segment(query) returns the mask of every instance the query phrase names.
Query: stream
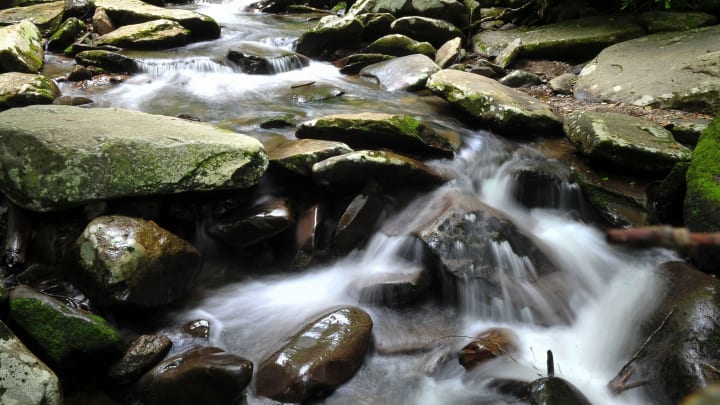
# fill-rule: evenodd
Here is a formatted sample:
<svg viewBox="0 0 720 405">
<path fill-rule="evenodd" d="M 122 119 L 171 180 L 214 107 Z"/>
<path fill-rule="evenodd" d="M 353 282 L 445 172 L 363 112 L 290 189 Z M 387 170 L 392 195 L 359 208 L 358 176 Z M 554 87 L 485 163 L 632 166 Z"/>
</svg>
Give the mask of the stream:
<svg viewBox="0 0 720 405">
<path fill-rule="evenodd" d="M 666 250 L 627 251 L 606 244 L 603 232 L 584 216 L 581 193 L 570 182 L 554 192 L 551 207 L 527 209 L 516 201 L 517 170 L 530 161 L 554 161 L 540 145 L 510 141 L 485 131 L 468 129 L 452 116 L 445 102 L 433 96 L 403 92 L 386 92 L 369 79 L 342 75 L 331 63 L 314 61 L 302 69 L 268 75 L 247 75 L 216 62 L 236 43 L 245 40 L 290 50 L 299 34 L 316 23 L 306 15 L 268 15 L 245 11 L 249 1 L 206 2 L 183 6 L 215 18 L 223 27 L 220 39 L 162 52 L 126 52 L 129 56 L 143 60 L 144 71 L 121 83 L 80 88 L 71 83 L 61 83 L 62 94 L 91 97 L 97 107 L 116 107 L 172 116 L 185 112 L 204 121 L 269 142 L 279 137 L 293 138 L 293 131 L 263 130 L 258 124 L 270 118 L 289 114 L 302 121 L 334 113 L 382 112 L 407 114 L 420 118 L 437 130 L 459 134 L 461 146 L 454 159 L 428 162 L 434 168 L 454 175 L 454 180 L 422 196 L 384 221 L 408 227 L 422 218 L 434 203 L 453 193 L 473 197 L 500 211 L 536 243 L 559 270 L 552 279 L 556 289 L 530 282 L 535 276 L 533 263 L 514 254 L 508 244 L 496 243 L 494 252 L 503 289 L 502 298 L 484 299 L 473 282 L 459 283 L 457 288 L 443 287 L 443 303 L 428 302 L 406 309 L 388 309 L 362 303 L 346 290 L 353 283 L 374 272 L 400 272 L 419 263 L 405 242 L 379 232 L 362 251 L 355 251 L 329 265 L 315 266 L 301 272 L 278 274 L 253 268 L 250 275 L 205 287 L 171 317 L 175 326 L 200 317 L 211 321 L 211 344 L 241 355 L 258 364 L 318 313 L 341 304 L 360 305 L 373 319 L 374 348 L 357 374 L 321 403 L 334 404 L 501 404 L 517 401 L 488 386 L 494 380 L 503 378 L 530 381 L 546 374 L 546 350 L 554 351 L 556 374 L 572 382 L 595 404 L 646 404 L 641 388 L 613 397 L 605 387 L 645 338 L 639 334 L 640 323 L 654 307 L 662 285 L 655 279 L 652 268 L 674 257 Z M 472 337 L 491 327 L 509 327 L 519 336 L 519 351 L 515 356 L 499 358 L 468 372 L 457 363 L 457 353 Z M 344 92 L 341 96 L 317 101 L 304 99 L 288 89 L 309 82 Z M 206 254 L 205 273 L 224 266 L 220 273 L 235 271 L 232 260 Z M 69 71 L 73 62 L 50 54 L 46 73 Z M 275 403 L 254 395 L 252 384 L 248 387 L 247 404 Z M 194 244 L 203 250 L 204 243 L 200 234 Z"/>
</svg>

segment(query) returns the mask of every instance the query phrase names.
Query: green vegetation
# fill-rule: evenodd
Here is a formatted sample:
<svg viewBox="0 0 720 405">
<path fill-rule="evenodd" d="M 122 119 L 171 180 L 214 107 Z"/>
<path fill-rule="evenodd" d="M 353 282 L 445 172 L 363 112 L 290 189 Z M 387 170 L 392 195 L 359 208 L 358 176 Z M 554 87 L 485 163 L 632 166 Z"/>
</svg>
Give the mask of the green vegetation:
<svg viewBox="0 0 720 405">
<path fill-rule="evenodd" d="M 687 191 L 684 216 L 686 225 L 693 231 L 715 232 L 720 231 L 720 118 L 716 118 L 704 132 L 693 153 L 693 157 L 687 175 Z"/>
</svg>

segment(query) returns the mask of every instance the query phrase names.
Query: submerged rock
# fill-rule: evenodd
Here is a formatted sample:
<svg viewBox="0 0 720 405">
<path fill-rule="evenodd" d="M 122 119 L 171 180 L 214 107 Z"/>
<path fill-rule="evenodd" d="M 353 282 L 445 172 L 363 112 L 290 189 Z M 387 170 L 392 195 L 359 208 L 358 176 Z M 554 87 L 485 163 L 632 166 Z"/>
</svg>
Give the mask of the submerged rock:
<svg viewBox="0 0 720 405">
<path fill-rule="evenodd" d="M 327 396 L 339 386 L 351 378 L 362 364 L 369 342 L 373 324 L 369 315 L 358 307 L 343 307 L 326 313 L 311 321 L 284 346 L 260 364 L 256 377 L 256 391 L 258 395 L 282 402 L 303 402 Z"/>
<path fill-rule="evenodd" d="M 125 25 L 97 38 L 95 42 L 97 46 L 110 45 L 128 49 L 163 49 L 185 45 L 188 41 L 190 31 L 175 21 L 164 19 L 160 19 L 142 23 L 129 25 Z"/>
<path fill-rule="evenodd" d="M 363 275 L 352 283 L 349 287 L 349 293 L 357 297 L 360 303 L 390 307 L 403 307 L 421 300 L 430 287 L 430 275 L 427 269 L 420 267 L 411 267 L 407 269 L 390 272 L 373 272 Z"/>
<path fill-rule="evenodd" d="M 206 226 L 208 233 L 214 238 L 233 246 L 251 246 L 279 234 L 288 229 L 294 224 L 294 216 L 286 200 L 280 199 L 273 199 L 252 207 L 230 210 L 210 219 L 210 221 Z"/>
<path fill-rule="evenodd" d="M 331 57 L 334 51 L 338 49 L 352 49 L 358 46 L 362 37 L 363 25 L 358 19 L 351 16 L 347 16 L 343 18 L 333 16 L 329 16 L 322 19 L 316 27 L 302 34 L 298 40 L 296 47 L 296 51 L 304 55 L 311 57 L 319 57 L 323 58 Z"/>
<path fill-rule="evenodd" d="M 37 292 L 27 286 L 18 286 L 10 294 L 10 308 L 9 315 L 13 322 L 40 348 L 47 359 L 57 366 L 66 366 L 65 362 L 73 362 L 79 356 L 83 357 L 97 355 L 115 348 L 119 341 L 118 333 L 102 318 L 89 312 L 71 307 L 49 296 Z"/>
<path fill-rule="evenodd" d="M 171 404 L 184 405 L 197 404 L 220 405 L 242 403 L 245 389 L 251 380 L 253 372 L 253 363 L 243 357 L 227 352 L 215 347 L 201 347 L 189 350 L 164 361 L 145 374 L 137 383 L 135 392 L 145 405 Z"/>
<path fill-rule="evenodd" d="M 62 20 L 64 9 L 64 1 L 49 2 L 31 5 L 24 7 L 16 7 L 3 10 L 0 10 L 0 26 L 20 23 L 24 21 L 32 23 L 39 29 L 43 36 L 49 36 L 57 30 Z"/>
<path fill-rule="evenodd" d="M 498 357 L 508 355 L 512 355 L 516 353 L 518 349 L 518 337 L 512 330 L 505 328 L 493 328 L 483 332 L 473 341 L 462 348 L 458 356 L 459 363 L 467 370 L 471 370 L 481 364 Z"/>
<path fill-rule="evenodd" d="M 272 164 L 276 164 L 290 171 L 303 176 L 310 176 L 312 172 L 312 166 L 316 163 L 331 157 L 351 152 L 353 150 L 345 144 L 340 142 L 311 139 L 301 139 L 296 141 L 290 140 L 282 143 L 268 151 L 269 159 Z"/>
<path fill-rule="evenodd" d="M 129 217 L 117 216 L 103 216 L 95 219 L 89 223 L 75 244 L 75 254 L 78 260 L 73 272 L 73 278 L 82 291 L 95 302 L 107 305 L 123 305 L 135 307 L 150 307 L 170 303 L 183 295 L 201 268 L 201 257 L 199 251 L 187 242 L 152 222 Z"/>
<path fill-rule="evenodd" d="M 475 118 L 508 136 L 521 137 L 529 137 L 541 133 L 552 134 L 561 132 L 561 121 L 547 105 L 541 101 L 483 76 L 456 70 L 446 69 L 434 74 L 428 79 L 427 86 L 429 90 L 450 102 Z"/>
<path fill-rule="evenodd" d="M 0 73 L 5 72 L 38 73 L 42 67 L 44 62 L 44 52 L 41 34 L 35 25 L 29 21 L 26 20 L 19 23 L 5 27 L 0 27 Z"/>
<path fill-rule="evenodd" d="M 679 109 L 714 114 L 720 109 L 720 41 L 716 41 L 720 34 L 720 25 L 688 31 L 657 34 L 621 43 L 605 49 L 590 63 L 583 68 L 574 91 L 576 97 L 596 101 L 616 101 L 642 106 Z"/>
<path fill-rule="evenodd" d="M 528 388 L 528 398 L 531 405 L 591 405 L 590 401 L 572 384 L 568 381 L 557 377 L 544 377 L 531 382 Z"/>
<path fill-rule="evenodd" d="M 423 41 L 431 43 L 435 48 L 439 47 L 446 42 L 456 37 L 463 37 L 462 31 L 452 24 L 444 20 L 440 20 L 426 17 L 412 16 L 399 18 L 391 24 L 391 29 L 393 33 L 405 35 L 418 41 Z"/>
<path fill-rule="evenodd" d="M 248 42 L 244 43 L 234 44 L 232 49 L 228 50 L 227 58 L 239 66 L 242 71 L 249 74 L 272 74 L 285 72 L 300 69 L 309 65 L 309 59 L 306 57 L 297 53 L 278 48 L 270 47 Z"/>
<path fill-rule="evenodd" d="M 124 196 L 153 195 L 192 191 L 245 188 L 255 184 L 267 167 L 267 158 L 260 141 L 235 133 L 218 129 L 209 125 L 174 118 L 118 109 L 88 109 L 66 106 L 33 106 L 0 112 L 0 189 L 14 202 L 28 209 L 40 211 L 57 210 L 94 201 Z"/>
<path fill-rule="evenodd" d="M 585 111 L 578 111 L 566 115 L 564 126 L 567 138 L 578 147 L 580 152 L 590 157 L 593 161 L 617 168 L 617 167 L 648 172 L 669 171 L 676 163 L 690 160 L 691 151 L 674 140 L 671 133 L 659 125 L 644 119 L 617 113 L 612 113 Z"/>
<path fill-rule="evenodd" d="M 108 375 L 111 379 L 119 383 L 128 383 L 133 381 L 141 376 L 159 363 L 167 354 L 173 344 L 167 337 L 160 335 L 142 335 L 135 340 L 127 350 L 122 358 L 110 368 Z"/>
<path fill-rule="evenodd" d="M 421 42 L 400 34 L 390 34 L 377 39 L 366 47 L 362 52 L 372 54 L 374 53 L 395 56 L 405 56 L 415 54 L 420 54 L 433 58 L 436 50 L 429 42 Z"/>
<path fill-rule="evenodd" d="M 382 87 L 389 91 L 402 90 L 412 91 L 423 89 L 429 76 L 441 69 L 431 59 L 424 55 L 418 54 L 413 54 L 384 61 L 367 66 L 360 71 L 360 76 L 375 78 Z"/>
<path fill-rule="evenodd" d="M 17 107 L 23 107 L 36 104 L 49 104 L 62 94 L 56 84 L 51 80 L 42 75 L 23 73 L 4 73 L 0 75 L 0 111 L 10 108 Z"/>
<path fill-rule="evenodd" d="M 22 343 L 4 323 L 0 320 L 0 357 L 1 361 L 0 372 L 0 397 L 4 403 L 11 404 L 34 405 L 59 405 L 63 404 L 62 390 L 57 376 Z"/>
<path fill-rule="evenodd" d="M 116 52 L 101 50 L 89 50 L 80 52 L 75 55 L 75 61 L 79 64 L 85 66 L 95 66 L 107 72 L 124 73 L 135 73 L 140 71 L 138 61 L 134 59 Z"/>
</svg>

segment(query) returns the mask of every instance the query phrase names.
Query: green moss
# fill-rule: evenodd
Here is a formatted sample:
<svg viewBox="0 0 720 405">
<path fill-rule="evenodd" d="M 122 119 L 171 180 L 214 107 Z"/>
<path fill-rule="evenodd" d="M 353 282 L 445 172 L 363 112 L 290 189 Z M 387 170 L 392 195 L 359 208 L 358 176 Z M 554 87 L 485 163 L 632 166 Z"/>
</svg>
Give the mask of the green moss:
<svg viewBox="0 0 720 405">
<path fill-rule="evenodd" d="M 687 174 L 687 191 L 684 214 L 686 226 L 695 231 L 715 232 L 720 231 L 720 117 L 716 117 L 710 125 L 703 133 L 693 153 L 692 161 Z"/>
</svg>

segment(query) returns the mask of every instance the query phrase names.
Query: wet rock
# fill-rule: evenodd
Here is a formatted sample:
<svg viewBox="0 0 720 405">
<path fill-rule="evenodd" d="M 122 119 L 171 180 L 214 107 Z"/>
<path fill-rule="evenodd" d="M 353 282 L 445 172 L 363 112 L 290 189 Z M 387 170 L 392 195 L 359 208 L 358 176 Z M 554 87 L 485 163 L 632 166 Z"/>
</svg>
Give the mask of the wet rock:
<svg viewBox="0 0 720 405">
<path fill-rule="evenodd" d="M 685 145 L 691 145 L 693 146 L 697 144 L 702 133 L 710 124 L 710 120 L 703 118 L 689 118 L 687 119 L 679 119 L 674 121 L 670 124 L 665 126 L 672 134 L 677 141 Z"/>
<path fill-rule="evenodd" d="M 93 103 L 93 100 L 86 97 L 80 96 L 62 96 L 53 100 L 52 104 L 57 105 L 61 105 L 78 106 L 85 105 Z"/>
<path fill-rule="evenodd" d="M 405 56 L 415 54 L 421 54 L 431 58 L 434 57 L 435 49 L 429 42 L 420 42 L 401 34 L 390 34 L 377 39 L 366 47 L 362 53 L 375 53 L 396 56 Z"/>
<path fill-rule="evenodd" d="M 34 355 L 13 333 L 4 323 L 0 320 L 0 358 L 2 362 L 0 369 L 0 390 L 3 403 L 11 403 L 33 405 L 60 405 L 64 402 L 59 380 L 55 373 Z"/>
<path fill-rule="evenodd" d="M 37 292 L 26 286 L 18 286 L 10 293 L 10 318 L 41 350 L 44 356 L 54 364 L 60 366 L 65 362 L 76 360 L 78 356 L 94 356 L 115 348 L 119 341 L 118 333 L 101 317 L 86 311 L 70 307 L 51 297 Z"/>
<path fill-rule="evenodd" d="M 357 114 L 339 114 L 326 116 L 303 123 L 296 132 L 297 138 L 327 139 L 342 142 L 354 148 L 387 148 L 400 152 L 406 152 L 434 156 L 448 156 L 453 154 L 453 147 L 447 139 L 420 121 L 410 116 L 379 113 L 361 113 Z"/>
<path fill-rule="evenodd" d="M 348 206 L 338 221 L 333 240 L 333 247 L 336 252 L 341 255 L 345 254 L 354 249 L 359 248 L 367 241 L 375 227 L 383 212 L 385 204 L 384 197 L 380 188 L 376 186 L 366 186 L 362 193 L 357 195 Z"/>
<path fill-rule="evenodd" d="M 302 55 L 289 51 L 283 49 L 266 46 L 247 42 L 249 43 L 242 43 L 234 44 L 232 49 L 228 50 L 227 58 L 239 66 L 244 73 L 253 74 L 272 74 L 285 72 L 300 69 L 309 65 L 309 59 Z"/>
<path fill-rule="evenodd" d="M 140 69 L 136 60 L 116 52 L 101 50 L 88 50 L 80 52 L 75 55 L 75 61 L 79 64 L 85 66 L 95 66 L 108 72 L 125 73 L 137 73 Z"/>
<path fill-rule="evenodd" d="M 513 175 L 516 185 L 513 190 L 513 195 L 517 201 L 528 208 L 558 208 L 566 210 L 577 209 L 580 205 L 581 194 L 578 186 L 572 177 L 570 169 L 562 162 L 529 160 L 516 170 Z"/>
<path fill-rule="evenodd" d="M 249 208 L 242 208 L 226 211 L 211 219 L 206 226 L 207 232 L 214 238 L 230 245 L 242 247 L 251 246 L 279 234 L 288 229 L 294 224 L 294 216 L 286 201 L 281 199 L 274 199 Z"/>
<path fill-rule="evenodd" d="M 122 358 L 112 366 L 107 375 L 114 381 L 123 384 L 134 381 L 159 363 L 167 354 L 173 344 L 167 337 L 160 335 L 142 335 L 135 340 L 127 350 Z"/>
<path fill-rule="evenodd" d="M 341 69 L 341 73 L 346 74 L 358 74 L 364 67 L 395 58 L 391 55 L 377 54 L 370 54 L 362 53 L 352 55 L 343 60 L 344 65 Z"/>
<path fill-rule="evenodd" d="M 62 20 L 64 9 L 64 1 L 51 2 L 32 5 L 24 7 L 16 7 L 3 10 L 0 10 L 0 26 L 20 23 L 26 20 L 36 26 L 43 36 L 49 36 L 57 30 Z"/>
<path fill-rule="evenodd" d="M 542 79 L 538 76 L 532 73 L 521 70 L 515 70 L 498 80 L 498 82 L 506 86 L 515 88 L 520 87 L 527 87 L 535 85 L 542 83 Z"/>
<path fill-rule="evenodd" d="M 648 224 L 647 202 L 644 188 L 628 182 L 619 175 L 618 179 L 607 176 L 603 177 L 594 171 L 587 168 L 583 170 L 573 168 L 573 176 L 581 188 L 589 205 L 595 209 L 606 223 L 615 227 L 643 226 Z"/>
<path fill-rule="evenodd" d="M 570 73 L 565 73 L 561 75 L 554 78 L 549 81 L 549 85 L 554 92 L 561 94 L 572 94 L 575 86 L 577 82 L 577 75 Z"/>
<path fill-rule="evenodd" d="M 321 205 L 317 204 L 310 207 L 298 220 L 295 235 L 295 246 L 297 251 L 292 263 L 293 268 L 304 268 L 310 265 L 315 258 L 318 241 L 320 235 L 322 223 L 325 215 Z"/>
<path fill-rule="evenodd" d="M 296 46 L 296 51 L 304 55 L 311 57 L 331 57 L 334 50 L 341 49 L 353 49 L 359 46 L 363 30 L 363 26 L 361 22 L 352 16 L 341 17 L 329 16 L 321 19 L 317 26 L 301 35 Z"/>
<path fill-rule="evenodd" d="M 390 13 L 396 17 L 417 16 L 421 16 L 448 21 L 460 27 L 465 27 L 468 23 L 468 14 L 467 10 L 463 4 L 454 0 L 360 0 L 355 2 L 348 12 L 348 14 L 355 15 L 366 13 Z"/>
<path fill-rule="evenodd" d="M 180 331 L 194 337 L 202 339 L 208 339 L 210 334 L 210 324 L 208 320 L 204 319 L 198 319 L 186 323 L 181 326 Z"/>
<path fill-rule="evenodd" d="M 213 39 L 220 37 L 220 27 L 216 21 L 205 15 L 191 11 L 177 8 L 167 8 L 154 6 L 146 3 L 140 0 L 95 0 L 95 7 L 104 9 L 107 14 L 115 25 L 119 27 L 124 25 L 141 23 L 155 20 L 164 19 L 175 21 L 190 31 L 190 41 L 198 40 Z"/>
<path fill-rule="evenodd" d="M 648 11 L 639 15 L 639 20 L 648 33 L 655 33 L 687 30 L 712 25 L 717 22 L 717 18 L 711 14 L 700 12 L 679 12 L 657 11 Z"/>
<path fill-rule="evenodd" d="M 82 20 L 72 17 L 64 21 L 53 35 L 48 39 L 47 48 L 52 51 L 57 52 L 63 51 L 68 46 L 74 42 L 75 38 L 79 36 L 85 29 L 85 24 Z"/>
<path fill-rule="evenodd" d="M 605 49 L 590 63 L 583 68 L 574 91 L 576 97 L 594 101 L 616 101 L 642 106 L 648 106 L 696 111 L 714 115 L 720 107 L 720 42 L 716 41 L 720 33 L 720 25 L 688 31 L 656 34 L 621 43 Z M 668 67 L 663 69 L 657 69 L 658 65 Z"/>
<path fill-rule="evenodd" d="M 429 42 L 435 47 L 439 47 L 446 42 L 456 37 L 462 37 L 463 33 L 454 25 L 444 20 L 440 20 L 426 17 L 413 16 L 399 18 L 391 24 L 391 30 L 393 33 L 405 35 L 418 41 Z"/>
<path fill-rule="evenodd" d="M 96 8 L 92 18 L 92 25 L 96 33 L 101 36 L 109 33 L 115 30 L 116 28 L 106 11 L 102 8 Z"/>
<path fill-rule="evenodd" d="M 49 104 L 62 94 L 56 84 L 51 80 L 42 75 L 23 73 L 16 73 L 12 72 L 0 74 L 0 111 L 10 108 L 17 107 L 22 107 L 37 104 Z"/>
<path fill-rule="evenodd" d="M 475 74 L 447 69 L 436 73 L 429 78 L 427 84 L 428 89 L 451 103 L 470 115 L 504 134 L 517 137 L 525 137 L 532 136 L 542 133 L 550 134 L 559 133 L 561 128 L 561 121 L 546 104 L 539 100 L 502 85 L 491 79 Z"/>
<path fill-rule="evenodd" d="M 495 59 L 495 63 L 499 66 L 504 69 L 508 67 L 514 63 L 518 58 L 521 52 L 522 48 L 522 43 L 520 39 L 516 38 L 508 43 L 506 47 L 496 55 Z"/>
<path fill-rule="evenodd" d="M 465 70 L 471 73 L 478 74 L 490 78 L 498 78 L 503 76 L 507 73 L 504 68 L 498 65 L 493 63 L 486 59 L 478 59 L 470 63 Z"/>
<path fill-rule="evenodd" d="M 291 140 L 284 142 L 269 150 L 268 155 L 271 163 L 278 165 L 290 171 L 303 176 L 309 176 L 312 172 L 312 166 L 316 163 L 331 157 L 351 152 L 353 150 L 345 144 L 340 142 L 328 141 L 313 139 L 301 139 L 296 141 Z"/>
<path fill-rule="evenodd" d="M 216 405 L 241 403 L 244 396 L 244 390 L 251 380 L 253 372 L 253 363 L 240 356 L 230 353 L 214 347 L 202 347 L 192 349 L 164 361 L 145 374 L 138 382 L 136 388 L 136 394 L 145 405 L 168 404 L 187 405 L 201 403 L 211 405 Z"/>
<path fill-rule="evenodd" d="M 416 54 L 396 58 L 367 66 L 360 71 L 360 76 L 375 78 L 383 88 L 389 91 L 403 90 L 410 91 L 423 89 L 429 76 L 441 69 L 430 59 L 424 55 Z"/>
<path fill-rule="evenodd" d="M 163 194 L 192 191 L 245 188 L 255 184 L 267 167 L 267 157 L 259 141 L 242 135 L 218 129 L 209 125 L 174 118 L 118 109 L 84 108 L 64 106 L 32 106 L 0 112 L 0 162 L 5 168 L 4 174 L 0 172 L 0 189 L 14 202 L 29 209 L 43 211 L 60 209 L 114 197 Z"/>
<path fill-rule="evenodd" d="M 309 83 L 305 82 L 290 86 L 288 89 L 280 94 L 282 97 L 295 104 L 303 104 L 324 101 L 339 97 L 345 94 L 344 90 L 335 86 L 328 84 L 323 84 Z"/>
<path fill-rule="evenodd" d="M 390 27 L 395 18 L 392 14 L 386 13 L 367 13 L 358 15 L 357 18 L 364 24 L 363 37 L 363 42 L 372 42 L 381 37 L 391 33 L 391 29 Z"/>
<path fill-rule="evenodd" d="M 650 403 L 661 405 L 677 404 L 683 398 L 692 392 L 705 386 L 708 381 L 717 381 L 720 377 L 720 360 L 717 355 L 720 343 L 720 284 L 715 277 L 703 273 L 683 262 L 668 262 L 659 267 L 657 271 L 665 283 L 664 294 L 659 297 L 661 303 L 649 318 L 642 325 L 643 340 L 659 327 L 663 319 L 674 309 L 667 322 L 652 339 L 639 359 L 633 379 L 649 381 L 646 390 Z"/>
<path fill-rule="evenodd" d="M 44 51 L 42 44 L 42 38 L 40 32 L 34 24 L 28 21 L 25 21 L 6 27 L 0 27 L 0 73 L 7 72 L 35 73 L 39 72 L 43 65 Z"/>
<path fill-rule="evenodd" d="M 95 67 L 88 67 L 81 65 L 75 65 L 72 70 L 67 76 L 67 80 L 70 82 L 81 82 L 87 80 L 92 80 L 94 76 L 98 73 Z M 72 104 L 56 103 L 59 105 L 70 105 Z"/>
<path fill-rule="evenodd" d="M 586 111 L 566 114 L 564 127 L 567 138 L 576 145 L 581 153 L 587 156 L 594 162 L 611 166 L 648 172 L 669 171 L 676 163 L 690 160 L 690 150 L 675 141 L 670 132 L 657 124 L 643 119 L 617 113 L 610 113 Z"/>
<path fill-rule="evenodd" d="M 170 20 L 160 19 L 142 23 L 122 26 L 111 32 L 97 38 L 95 42 L 98 46 L 109 45 L 129 49 L 165 49 L 184 45 L 188 42 L 188 38 L 190 31 L 182 27 L 178 22 Z"/>
<path fill-rule="evenodd" d="M 363 275 L 349 286 L 349 293 L 357 297 L 360 303 L 390 307 L 402 307 L 419 301 L 429 289 L 430 283 L 429 271 L 421 267 L 412 267 L 404 270 L 389 272 L 374 272 Z"/>
<path fill-rule="evenodd" d="M 152 222 L 129 217 L 115 216 L 103 216 L 95 219 L 89 223 L 76 243 L 75 252 L 78 262 L 73 272 L 73 277 L 79 288 L 95 302 L 107 305 L 121 305 L 135 307 L 150 307 L 170 303 L 183 295 L 201 268 L 201 254 L 190 244 Z"/>
<path fill-rule="evenodd" d="M 528 398 L 531 405 L 562 405 L 566 404 L 581 405 L 591 405 L 590 401 L 573 385 L 566 380 L 556 377 L 544 377 L 530 383 L 528 390 Z"/>
<path fill-rule="evenodd" d="M 686 195 L 686 177 L 690 162 L 683 162 L 675 165 L 666 178 L 661 181 L 650 185 L 647 192 L 649 203 L 649 208 L 652 214 L 653 222 L 661 224 L 667 224 L 679 227 L 684 226 L 683 217 L 684 200 Z"/>
<path fill-rule="evenodd" d="M 64 7 L 65 11 L 63 17 L 63 18 L 67 18 L 72 17 L 83 19 L 92 14 L 94 9 L 94 1 L 90 0 L 64 0 Z"/>
<path fill-rule="evenodd" d="M 462 37 L 456 37 L 444 43 L 436 52 L 435 62 L 440 68 L 444 69 L 453 64 L 463 57 L 465 52 L 462 46 Z"/>
<path fill-rule="evenodd" d="M 302 402 L 327 396 L 339 386 L 351 378 L 362 364 L 368 346 L 373 324 L 369 315 L 358 307 L 342 307 L 326 313 L 311 321 L 284 346 L 260 364 L 256 377 L 256 391 L 258 395 L 282 402 Z"/>
<path fill-rule="evenodd" d="M 459 363 L 467 370 L 471 370 L 476 367 L 488 361 L 501 356 L 512 355 L 516 353 L 518 349 L 518 337 L 512 330 L 505 328 L 493 328 L 483 332 L 473 341 L 462 348 L 458 356 Z"/>
<path fill-rule="evenodd" d="M 494 57 L 498 55 L 514 40 L 518 40 L 518 57 L 529 58 L 541 58 L 580 59 L 593 57 L 604 48 L 619 42 L 644 35 L 644 31 L 635 18 L 628 15 L 619 15 L 611 16 L 604 15 L 572 20 L 526 29 L 520 29 L 497 31 L 483 31 L 473 37 L 473 51 L 486 56 Z"/>
</svg>

